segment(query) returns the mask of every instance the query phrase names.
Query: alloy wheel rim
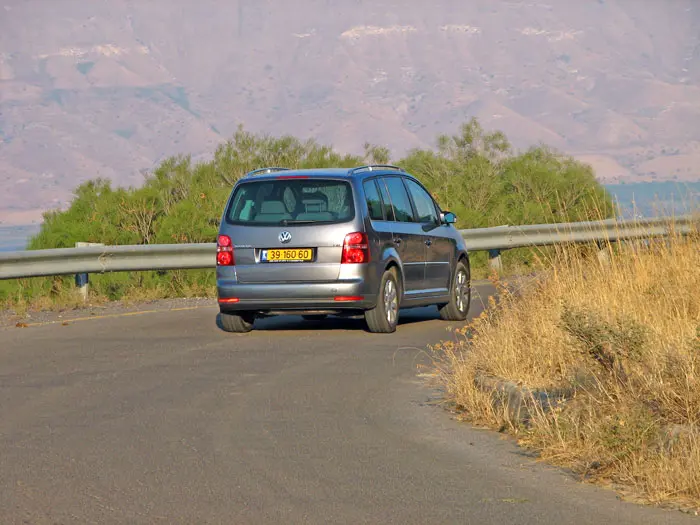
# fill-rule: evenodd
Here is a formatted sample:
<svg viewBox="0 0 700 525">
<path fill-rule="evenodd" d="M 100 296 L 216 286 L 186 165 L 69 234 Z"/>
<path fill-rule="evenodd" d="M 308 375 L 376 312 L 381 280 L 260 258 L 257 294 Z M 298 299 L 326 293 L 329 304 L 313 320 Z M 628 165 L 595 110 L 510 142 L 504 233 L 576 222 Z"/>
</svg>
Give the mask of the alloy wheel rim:
<svg viewBox="0 0 700 525">
<path fill-rule="evenodd" d="M 469 287 L 466 272 L 460 270 L 455 277 L 455 298 L 457 307 L 460 312 L 464 313 L 468 303 Z"/>
<path fill-rule="evenodd" d="M 396 285 L 392 279 L 387 279 L 384 288 L 384 303 L 387 320 L 392 325 L 396 322 L 398 311 L 398 297 Z"/>
</svg>

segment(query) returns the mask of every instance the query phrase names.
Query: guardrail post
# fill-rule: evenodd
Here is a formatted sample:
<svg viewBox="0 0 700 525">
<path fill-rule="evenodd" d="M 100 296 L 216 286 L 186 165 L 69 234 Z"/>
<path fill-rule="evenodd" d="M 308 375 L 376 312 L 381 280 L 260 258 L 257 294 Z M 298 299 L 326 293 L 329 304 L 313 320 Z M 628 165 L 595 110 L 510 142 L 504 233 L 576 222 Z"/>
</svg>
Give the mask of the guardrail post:
<svg viewBox="0 0 700 525">
<path fill-rule="evenodd" d="M 492 270 L 498 273 L 502 272 L 502 262 L 500 254 L 502 252 L 498 249 L 493 249 L 489 250 L 488 249 L 489 266 Z"/>
<path fill-rule="evenodd" d="M 89 286 L 89 273 L 80 273 L 75 275 L 75 282 L 79 292 L 82 298 L 83 302 L 87 302 L 88 298 Z M 93 246 L 105 246 L 101 243 L 75 242 L 75 247 L 77 248 Z"/>
<path fill-rule="evenodd" d="M 89 274 L 85 273 L 80 273 L 75 275 L 75 282 L 79 292 L 82 298 L 83 302 L 87 302 L 88 296 Z"/>
</svg>

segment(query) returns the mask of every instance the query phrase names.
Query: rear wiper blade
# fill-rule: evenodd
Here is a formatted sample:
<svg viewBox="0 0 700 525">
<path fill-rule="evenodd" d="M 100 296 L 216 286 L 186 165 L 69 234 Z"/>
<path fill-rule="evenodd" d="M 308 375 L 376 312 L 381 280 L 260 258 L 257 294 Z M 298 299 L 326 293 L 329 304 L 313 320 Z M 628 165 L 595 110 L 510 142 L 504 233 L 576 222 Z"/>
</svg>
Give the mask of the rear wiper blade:
<svg viewBox="0 0 700 525">
<path fill-rule="evenodd" d="M 292 224 L 290 225 L 301 224 L 310 224 L 322 222 L 326 222 L 328 221 L 324 221 L 302 220 L 283 220 L 282 222 L 281 220 L 281 225 L 286 226 Z"/>
</svg>

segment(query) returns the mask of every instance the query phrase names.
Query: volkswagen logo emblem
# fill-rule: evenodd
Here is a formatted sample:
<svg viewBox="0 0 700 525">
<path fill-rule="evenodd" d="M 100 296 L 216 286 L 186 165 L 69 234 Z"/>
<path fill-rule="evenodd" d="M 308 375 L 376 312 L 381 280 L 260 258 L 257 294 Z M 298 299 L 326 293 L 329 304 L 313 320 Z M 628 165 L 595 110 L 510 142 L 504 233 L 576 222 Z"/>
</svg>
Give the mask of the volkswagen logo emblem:
<svg viewBox="0 0 700 525">
<path fill-rule="evenodd" d="M 283 231 L 279 234 L 278 238 L 280 242 L 281 243 L 285 244 L 290 242 L 292 238 L 291 233 L 287 231 Z"/>
</svg>

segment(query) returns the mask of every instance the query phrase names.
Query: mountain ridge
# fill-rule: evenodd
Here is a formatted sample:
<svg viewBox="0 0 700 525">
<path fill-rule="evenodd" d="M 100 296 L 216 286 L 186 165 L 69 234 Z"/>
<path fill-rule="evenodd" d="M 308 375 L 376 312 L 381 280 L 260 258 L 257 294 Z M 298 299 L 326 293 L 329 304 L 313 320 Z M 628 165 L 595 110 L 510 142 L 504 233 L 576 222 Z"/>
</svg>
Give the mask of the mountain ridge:
<svg viewBox="0 0 700 525">
<path fill-rule="evenodd" d="M 459 125 L 475 115 L 486 129 L 501 129 L 518 149 L 541 142 L 592 164 L 602 181 L 691 180 L 700 177 L 700 7 L 691 0 L 679 0 L 670 5 L 650 1 L 613 0 L 573 4 L 480 0 L 464 5 L 456 0 L 437 0 L 429 6 L 417 0 L 299 0 L 293 4 L 280 1 L 188 2 L 184 0 L 85 2 L 66 0 L 59 3 L 7 0 L 0 8 L 0 222 L 13 223 L 39 219 L 43 210 L 66 205 L 76 184 L 93 177 L 107 177 L 119 185 L 138 185 L 159 160 L 175 154 L 209 155 L 242 124 L 250 131 L 313 138 L 344 152 L 360 153 L 365 142 L 389 147 L 395 158 L 415 147 L 432 147 L 438 134 L 455 132 Z"/>
</svg>

